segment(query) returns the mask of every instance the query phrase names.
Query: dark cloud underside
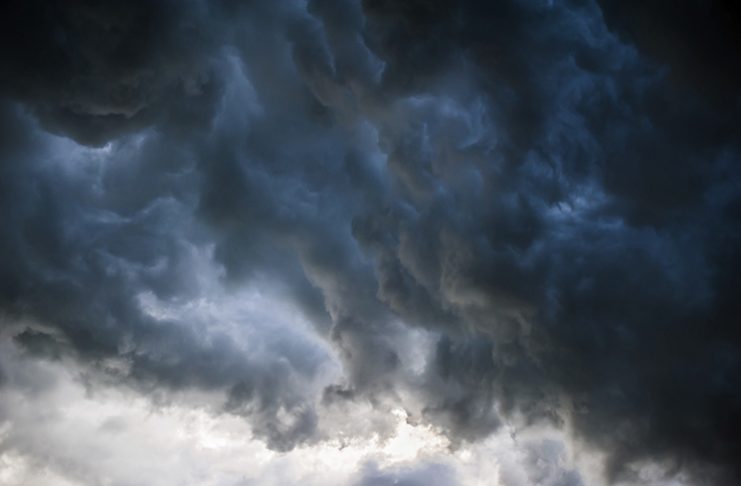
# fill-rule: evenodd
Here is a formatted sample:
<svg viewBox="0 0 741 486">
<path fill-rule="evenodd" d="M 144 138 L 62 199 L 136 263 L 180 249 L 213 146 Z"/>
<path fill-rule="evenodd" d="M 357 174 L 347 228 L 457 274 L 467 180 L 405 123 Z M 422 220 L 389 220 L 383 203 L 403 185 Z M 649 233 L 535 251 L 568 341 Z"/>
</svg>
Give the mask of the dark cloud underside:
<svg viewBox="0 0 741 486">
<path fill-rule="evenodd" d="M 314 443 L 332 434 L 318 409 L 346 401 L 379 404 L 411 395 L 421 405 L 414 419 L 442 428 L 454 444 L 485 439 L 512 416 L 573 429 L 577 440 L 605 454 L 607 481 L 642 482 L 634 466 L 648 460 L 705 485 L 741 481 L 741 331 L 738 324 L 741 257 L 741 104 L 737 8 L 730 2 L 681 2 L 670 8 L 660 2 L 566 1 L 454 1 L 163 2 L 9 2 L 0 11 L 0 97 L 0 314 L 18 346 L 52 361 L 70 356 L 150 395 L 193 389 L 224 392 L 223 410 L 248 417 L 257 435 L 276 451 Z M 248 285 L 273 289 L 311 323 L 309 333 L 329 344 L 341 363 L 344 378 L 320 391 L 312 388 L 329 359 L 305 338 L 273 331 L 246 346 L 216 322 L 186 313 L 156 313 L 145 302 L 177 308 L 213 292 L 230 293 Z M 393 470 L 367 466 L 357 484 L 459 484 L 454 472 L 434 463 Z M 568 470 L 547 484 L 582 484 L 578 472 Z M 413 338 L 417 329 L 434 337 L 429 350 Z M 531 461 L 536 474 L 548 450 Z M 427 352 L 421 370 L 408 364 Z M 111 359 L 127 364 L 111 371 Z"/>
</svg>

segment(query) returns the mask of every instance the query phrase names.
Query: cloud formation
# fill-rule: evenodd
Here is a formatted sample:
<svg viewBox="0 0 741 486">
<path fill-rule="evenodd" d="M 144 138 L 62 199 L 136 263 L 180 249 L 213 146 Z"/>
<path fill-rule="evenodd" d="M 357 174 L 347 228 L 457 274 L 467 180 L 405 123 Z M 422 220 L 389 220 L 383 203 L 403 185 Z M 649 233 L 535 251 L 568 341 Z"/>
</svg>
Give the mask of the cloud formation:
<svg viewBox="0 0 741 486">
<path fill-rule="evenodd" d="M 114 386 L 129 387 L 159 403 L 194 406 L 203 392 L 208 413 L 241 416 L 270 450 L 285 452 L 343 437 L 393 437 L 392 410 L 404 409 L 407 422 L 439 430 L 454 450 L 481 443 L 516 423 L 514 435 L 545 427 L 560 430 L 569 440 L 540 443 L 522 454 L 525 473 L 499 474 L 503 484 L 586 484 L 596 474 L 564 458 L 582 449 L 603 455 L 599 482 L 730 484 L 738 479 L 741 372 L 737 267 L 741 264 L 739 91 L 732 45 L 738 14 L 724 3 L 683 4 L 655 26 L 659 4 L 603 1 L 399 2 L 379 1 L 197 2 L 13 2 L 4 8 L 0 116 L 0 214 L 5 228 L 0 243 L 0 301 L 3 339 L 41 361 L 93 370 Z M 455 465 L 421 459 L 413 464 L 381 466 L 369 462 L 355 475 L 361 484 L 466 484 Z M 343 413 L 368 419 L 370 426 L 345 423 Z"/>
</svg>

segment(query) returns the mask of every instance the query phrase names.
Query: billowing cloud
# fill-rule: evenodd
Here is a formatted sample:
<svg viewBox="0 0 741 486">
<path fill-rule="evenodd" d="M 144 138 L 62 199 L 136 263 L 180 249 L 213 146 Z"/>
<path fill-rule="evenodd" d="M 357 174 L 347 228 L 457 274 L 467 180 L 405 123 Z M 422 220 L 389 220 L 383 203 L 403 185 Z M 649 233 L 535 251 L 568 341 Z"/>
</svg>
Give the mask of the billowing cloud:
<svg viewBox="0 0 741 486">
<path fill-rule="evenodd" d="M 336 484 L 472 484 L 473 458 L 483 467 L 486 442 L 510 433 L 512 443 L 496 446 L 496 476 L 502 484 L 682 483 L 729 484 L 738 478 L 741 371 L 737 271 L 741 256 L 738 75 L 720 47 L 735 36 L 733 12 L 712 1 L 707 8 L 683 6 L 654 26 L 658 6 L 601 1 L 413 2 L 293 2 L 18 2 L 4 8 L 0 116 L 0 217 L 0 298 L 3 345 L 25 357 L 6 366 L 77 368 L 91 375 L 90 390 L 107 387 L 150 399 L 153 406 L 200 410 L 211 420 L 244 419 L 254 437 L 276 456 L 365 440 L 382 446 L 400 435 L 399 420 L 448 444 L 449 452 L 383 462 L 366 450 Z M 44 464 L 45 453 L 31 446 L 42 432 L 0 434 L 0 443 L 23 461 Z M 103 481 L 100 470 L 90 472 L 76 460 L 46 465 L 65 481 Z M 25 419 L 5 403 L 3 418 L 12 429 Z M 17 390 L 20 371 L 5 371 L 3 388 Z M 64 376 L 51 374 L 35 386 L 47 391 Z M 689 32 L 704 39 L 690 48 L 683 43 Z M 217 484 L 241 484 L 226 475 Z"/>
</svg>

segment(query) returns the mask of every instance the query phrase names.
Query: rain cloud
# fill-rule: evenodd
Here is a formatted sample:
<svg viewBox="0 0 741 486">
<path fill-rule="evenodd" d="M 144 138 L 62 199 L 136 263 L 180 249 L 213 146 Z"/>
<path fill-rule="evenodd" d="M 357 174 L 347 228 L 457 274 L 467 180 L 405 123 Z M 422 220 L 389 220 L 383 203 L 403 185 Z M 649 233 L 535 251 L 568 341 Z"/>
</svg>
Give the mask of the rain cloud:
<svg viewBox="0 0 741 486">
<path fill-rule="evenodd" d="M 738 326 L 741 255 L 741 76 L 738 69 L 738 9 L 729 2 L 681 2 L 669 11 L 657 2 L 508 0 L 499 2 L 350 0 L 268 1 L 13 1 L 2 7 L 0 101 L 0 337 L 6 357 L 0 360 L 0 421 L 0 476 L 19 484 L 40 479 L 17 471 L 54 470 L 52 484 L 147 483 L 83 461 L 84 453 L 63 460 L 40 447 L 44 435 L 18 404 L 37 395 L 54 411 L 70 393 L 81 408 L 96 407 L 74 387 L 83 386 L 91 396 L 138 397 L 165 415 L 244 423 L 260 452 L 291 466 L 262 469 L 264 476 L 219 475 L 214 484 L 287 484 L 309 480 L 300 465 L 335 446 L 356 455 L 355 467 L 316 484 L 403 485 L 519 484 L 733 484 L 741 479 L 741 332 Z M 410 457 L 388 452 L 404 433 L 442 449 Z M 110 422 L 106 433 L 123 428 L 135 435 L 135 418 Z M 62 425 L 47 432 L 54 443 L 66 442 Z M 182 484 L 205 484 L 191 475 Z"/>
</svg>

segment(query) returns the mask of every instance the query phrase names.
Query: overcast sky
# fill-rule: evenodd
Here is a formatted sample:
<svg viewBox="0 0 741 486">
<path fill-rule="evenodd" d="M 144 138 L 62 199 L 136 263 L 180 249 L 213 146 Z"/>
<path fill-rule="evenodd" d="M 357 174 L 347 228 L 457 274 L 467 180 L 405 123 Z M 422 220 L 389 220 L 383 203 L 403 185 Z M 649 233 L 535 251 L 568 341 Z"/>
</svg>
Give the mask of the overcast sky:
<svg viewBox="0 0 741 486">
<path fill-rule="evenodd" d="M 741 485 L 741 35 L 738 7 L 732 1 L 510 0 L 115 0 L 17 0 L 3 3 L 0 14 L 0 484 L 11 486 L 264 485 L 437 486 Z"/>
</svg>

